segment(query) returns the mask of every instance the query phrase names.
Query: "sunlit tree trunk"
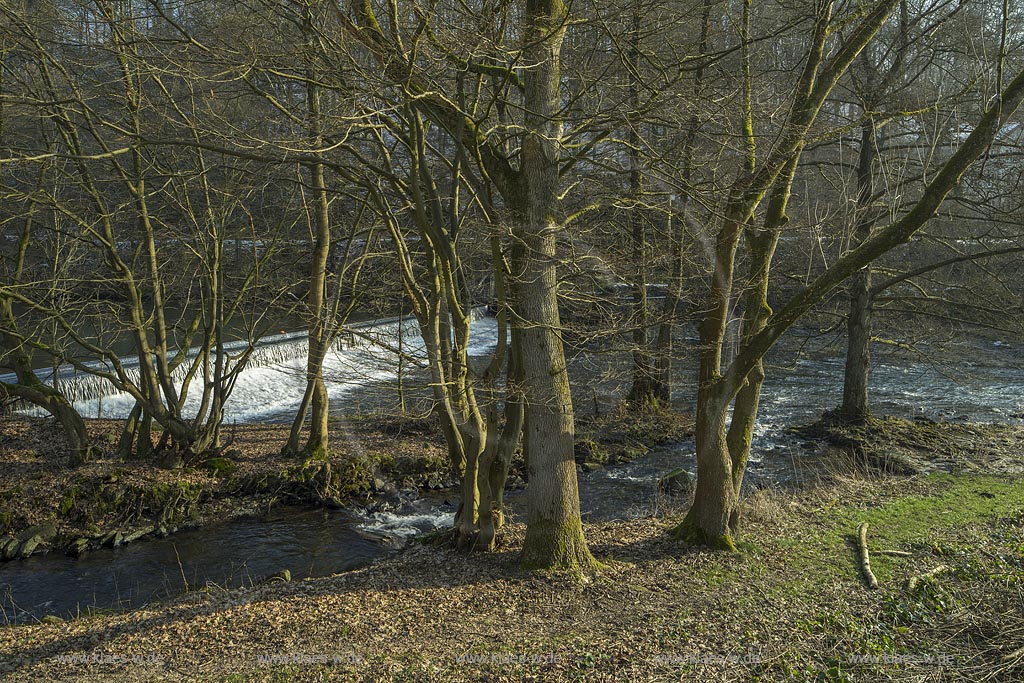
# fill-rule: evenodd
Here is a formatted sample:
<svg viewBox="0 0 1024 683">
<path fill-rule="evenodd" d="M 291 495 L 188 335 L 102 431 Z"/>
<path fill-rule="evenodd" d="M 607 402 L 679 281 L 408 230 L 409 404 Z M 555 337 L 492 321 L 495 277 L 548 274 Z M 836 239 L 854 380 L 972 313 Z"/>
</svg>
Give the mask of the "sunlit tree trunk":
<svg viewBox="0 0 1024 683">
<path fill-rule="evenodd" d="M 323 366 L 332 339 L 328 298 L 328 263 L 331 247 L 330 207 L 323 162 L 317 161 L 308 165 L 313 203 L 311 208 L 313 229 L 307 301 L 307 316 L 309 321 L 306 378 L 306 389 L 295 417 L 285 450 L 294 454 L 299 452 L 312 457 L 326 457 L 329 444 L 328 436 L 329 398 L 323 375 Z M 316 81 L 316 70 L 311 63 L 314 34 L 312 13 L 307 9 L 303 27 L 307 39 L 306 90 L 308 122 L 312 135 L 311 143 L 315 150 L 323 144 L 322 127 L 322 92 Z M 309 434 L 304 447 L 298 447 L 308 408 L 310 412 Z"/>
<path fill-rule="evenodd" d="M 529 568 L 589 568 L 596 564 L 585 542 L 581 520 L 574 449 L 574 422 L 568 375 L 562 343 L 557 294 L 557 266 L 556 247 L 559 176 L 558 165 L 561 134 L 559 90 L 560 53 L 567 17 L 566 6 L 559 0 L 526 0 L 524 18 L 525 104 L 525 128 L 521 156 L 521 217 L 514 232 L 522 247 L 515 251 L 512 265 L 513 323 L 519 332 L 522 349 L 520 359 L 526 405 L 523 441 L 527 455 L 529 476 L 527 530 L 522 553 L 522 563 Z"/>
<path fill-rule="evenodd" d="M 793 176 L 809 130 L 828 94 L 889 17 L 899 0 L 884 0 L 876 4 L 844 42 L 825 60 L 825 45 L 831 29 L 832 3 L 820 4 L 804 65 L 796 86 L 789 115 L 781 141 L 761 164 L 757 164 L 751 105 L 752 79 L 744 40 L 743 134 L 747 150 L 745 172 L 732 187 L 716 239 L 712 277 L 700 331 L 701 342 L 696 434 L 698 475 L 693 504 L 682 522 L 672 532 L 689 542 L 734 549 L 734 530 L 738 524 L 737 508 L 763 376 L 762 359 L 770 346 L 759 347 L 774 329 L 767 329 L 773 320 L 765 298 L 777 231 L 785 222 L 785 209 Z M 744 232 L 751 237 L 748 242 L 753 293 L 747 303 L 747 328 L 738 356 L 723 370 L 722 355 L 733 297 L 737 247 Z M 776 187 L 767 213 L 763 235 L 751 231 L 756 209 L 772 188 Z M 743 33 L 748 34 L 750 1 L 745 3 Z M 730 440 L 730 407 L 737 422 Z"/>
</svg>

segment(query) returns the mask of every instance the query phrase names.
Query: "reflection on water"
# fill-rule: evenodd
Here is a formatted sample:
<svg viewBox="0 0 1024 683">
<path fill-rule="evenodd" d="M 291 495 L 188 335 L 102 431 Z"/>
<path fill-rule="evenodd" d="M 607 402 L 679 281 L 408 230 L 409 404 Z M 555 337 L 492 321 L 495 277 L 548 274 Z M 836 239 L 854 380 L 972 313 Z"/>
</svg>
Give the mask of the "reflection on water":
<svg viewBox="0 0 1024 683">
<path fill-rule="evenodd" d="M 70 617 L 89 608 L 112 609 L 135 607 L 203 587 L 216 586 L 221 588 L 249 586 L 286 568 L 294 579 L 331 574 L 360 567 L 394 548 L 396 544 L 387 542 L 387 533 L 410 534 L 430 530 L 451 521 L 450 504 L 430 499 L 406 504 L 391 523 L 367 523 L 367 517 L 350 511 L 285 507 L 272 509 L 265 518 L 233 520 L 113 549 L 101 549 L 76 558 L 53 554 L 36 556 L 0 565 L 0 624 L 51 614 Z"/>
</svg>

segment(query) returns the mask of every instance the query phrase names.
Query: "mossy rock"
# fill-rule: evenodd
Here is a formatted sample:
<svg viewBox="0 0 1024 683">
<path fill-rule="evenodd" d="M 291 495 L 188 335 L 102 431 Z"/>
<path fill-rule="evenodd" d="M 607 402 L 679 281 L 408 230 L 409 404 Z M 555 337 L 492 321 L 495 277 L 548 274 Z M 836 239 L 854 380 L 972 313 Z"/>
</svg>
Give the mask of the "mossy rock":
<svg viewBox="0 0 1024 683">
<path fill-rule="evenodd" d="M 606 464 L 608 460 L 608 455 L 604 448 L 594 439 L 584 438 L 576 441 L 574 445 L 574 455 L 576 462 L 582 464 L 586 463 L 601 464 Z"/>
<path fill-rule="evenodd" d="M 374 465 L 368 458 L 356 456 L 325 460 L 307 458 L 302 464 L 289 467 L 273 478 L 278 482 L 277 489 L 283 489 L 295 499 L 316 502 L 330 501 L 352 495 L 372 493 L 374 480 Z"/>
<path fill-rule="evenodd" d="M 223 478 L 231 475 L 238 469 L 238 465 L 233 461 L 225 457 L 213 457 L 204 461 L 199 467 L 207 471 L 214 476 Z"/>
<path fill-rule="evenodd" d="M 6 511 L 0 511 L 0 534 L 4 533 L 11 527 L 13 520 L 13 513 Z"/>
<path fill-rule="evenodd" d="M 26 529 L 17 536 L 17 547 L 12 551 L 13 546 L 9 545 L 3 550 L 6 557 L 14 557 L 25 558 L 34 553 L 39 547 L 49 544 L 57 536 L 57 528 L 55 522 L 51 520 Z"/>
<path fill-rule="evenodd" d="M 394 480 L 399 487 L 430 488 L 432 483 L 436 483 L 439 487 L 443 487 L 443 482 L 447 480 L 451 473 L 451 465 L 446 457 L 430 453 L 420 456 L 403 455 L 395 457 L 390 465 L 379 463 L 379 470 Z"/>
<path fill-rule="evenodd" d="M 640 444 L 635 444 L 622 447 L 617 460 L 620 462 L 627 463 L 645 455 L 649 452 L 649 448 L 647 446 Z"/>
<path fill-rule="evenodd" d="M 16 551 L 20 543 L 15 537 L 8 537 L 0 539 L 0 559 L 13 559 Z"/>
<path fill-rule="evenodd" d="M 69 516 L 72 511 L 75 507 L 75 503 L 79 492 L 78 486 L 73 486 L 64 493 L 58 508 L 61 516 L 65 517 Z"/>
<path fill-rule="evenodd" d="M 89 538 L 81 537 L 76 539 L 67 547 L 66 554 L 77 557 L 83 554 L 90 548 L 91 542 Z"/>
<path fill-rule="evenodd" d="M 48 521 L 35 525 L 23 531 L 17 536 L 18 540 L 23 541 L 29 540 L 33 538 L 39 538 L 43 542 L 49 542 L 57 535 L 57 527 L 55 521 L 49 519 Z"/>
<path fill-rule="evenodd" d="M 692 475 L 684 468 L 677 468 L 659 478 L 658 483 L 658 489 L 662 494 L 670 496 L 677 496 L 684 495 L 689 492 L 693 484 Z"/>
</svg>

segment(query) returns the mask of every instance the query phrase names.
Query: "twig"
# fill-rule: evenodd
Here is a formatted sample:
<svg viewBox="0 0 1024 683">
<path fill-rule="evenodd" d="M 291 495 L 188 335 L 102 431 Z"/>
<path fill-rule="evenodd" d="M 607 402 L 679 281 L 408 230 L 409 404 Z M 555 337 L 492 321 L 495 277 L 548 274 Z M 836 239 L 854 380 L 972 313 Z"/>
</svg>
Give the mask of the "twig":
<svg viewBox="0 0 1024 683">
<path fill-rule="evenodd" d="M 877 555 L 894 556 L 901 557 L 909 557 L 913 556 L 913 553 L 908 551 L 892 550 L 879 550 L 874 552 Z"/>
<path fill-rule="evenodd" d="M 186 577 L 182 563 L 175 544 L 172 543 L 172 547 L 174 551 L 178 565 L 181 576 L 183 580 L 184 586 L 186 592 L 190 592 L 190 588 L 189 583 Z"/>
<path fill-rule="evenodd" d="M 859 549 L 861 565 L 861 569 L 868 586 L 871 589 L 877 589 L 879 585 L 876 577 L 871 570 L 869 555 L 867 544 L 867 536 L 868 522 L 862 522 L 859 528 L 858 534 L 859 540 Z"/>
<path fill-rule="evenodd" d="M 1000 661 L 1004 663 L 1012 661 L 1024 656 L 1024 647 L 1022 647 L 1008 654 L 1001 657 Z"/>
<path fill-rule="evenodd" d="M 910 577 L 907 582 L 907 591 L 914 591 L 921 582 L 933 578 L 950 569 L 948 565 L 939 565 L 930 571 L 925 573 Z"/>
</svg>

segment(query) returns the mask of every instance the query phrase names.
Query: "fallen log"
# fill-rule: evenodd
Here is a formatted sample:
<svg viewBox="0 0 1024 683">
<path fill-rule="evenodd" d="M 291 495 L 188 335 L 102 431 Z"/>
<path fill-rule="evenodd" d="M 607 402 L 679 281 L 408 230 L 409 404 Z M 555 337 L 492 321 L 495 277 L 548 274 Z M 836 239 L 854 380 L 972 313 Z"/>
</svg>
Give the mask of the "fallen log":
<svg viewBox="0 0 1024 683">
<path fill-rule="evenodd" d="M 858 530 L 860 562 L 861 562 L 861 569 L 868 586 L 871 589 L 877 589 L 879 585 L 876 577 L 871 570 L 869 553 L 867 543 L 867 536 L 868 522 L 862 522 Z"/>
</svg>

